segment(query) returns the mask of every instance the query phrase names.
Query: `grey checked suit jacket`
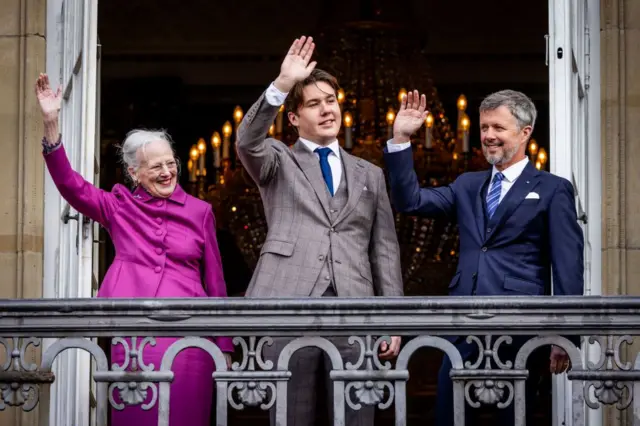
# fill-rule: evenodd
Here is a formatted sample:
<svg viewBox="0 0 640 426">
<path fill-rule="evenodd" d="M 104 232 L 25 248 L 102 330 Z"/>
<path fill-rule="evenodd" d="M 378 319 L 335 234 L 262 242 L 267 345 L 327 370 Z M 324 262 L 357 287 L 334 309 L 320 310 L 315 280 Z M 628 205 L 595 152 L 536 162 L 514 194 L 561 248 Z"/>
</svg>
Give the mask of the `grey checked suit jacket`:
<svg viewBox="0 0 640 426">
<path fill-rule="evenodd" d="M 324 181 L 317 156 L 299 140 L 291 149 L 280 141 L 267 137 L 268 130 L 277 115 L 278 107 L 269 104 L 264 95 L 248 110 L 237 131 L 237 151 L 242 164 L 259 188 L 264 207 L 268 231 L 255 271 L 246 294 L 250 297 L 309 297 L 326 260 L 331 261 L 337 292 L 339 297 L 403 296 L 399 248 L 392 211 L 382 169 L 341 149 L 341 154 L 348 191 L 348 202 L 332 222 L 329 210 L 329 194 Z"/>
</svg>

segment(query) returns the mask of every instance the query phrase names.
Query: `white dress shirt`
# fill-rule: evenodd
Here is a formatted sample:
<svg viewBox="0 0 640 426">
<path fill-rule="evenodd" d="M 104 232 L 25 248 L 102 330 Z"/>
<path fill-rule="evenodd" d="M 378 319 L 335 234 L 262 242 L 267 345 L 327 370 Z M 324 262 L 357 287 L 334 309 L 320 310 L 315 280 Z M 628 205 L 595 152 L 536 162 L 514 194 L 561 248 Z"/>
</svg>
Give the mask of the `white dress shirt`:
<svg viewBox="0 0 640 426">
<path fill-rule="evenodd" d="M 521 175 L 529 160 L 526 156 L 525 158 L 503 170 L 504 179 L 502 180 L 501 193 L 499 200 L 501 202 L 518 177 Z M 411 142 L 400 143 L 398 144 L 393 143 L 393 138 L 387 142 L 387 149 L 389 153 L 398 152 L 411 147 Z M 499 172 L 495 166 L 492 166 L 491 182 L 492 184 L 494 175 Z M 489 193 L 491 188 L 487 189 Z"/>
<path fill-rule="evenodd" d="M 503 170 L 502 173 L 504 177 L 501 183 L 501 192 L 499 200 L 501 202 L 509 190 L 513 185 L 517 179 L 522 173 L 524 169 L 529 161 L 530 160 L 526 157 L 514 164 Z M 493 182 L 493 178 L 498 171 L 494 164 L 492 168 L 491 181 L 489 182 Z M 490 191 L 490 188 L 487 190 Z"/>
<path fill-rule="evenodd" d="M 336 138 L 335 141 L 325 147 L 332 149 L 328 157 L 328 162 L 331 169 L 332 175 L 334 193 L 337 192 L 342 176 L 342 166 L 340 154 L 339 144 Z M 284 102 L 288 94 L 277 89 L 272 82 L 265 92 L 265 97 L 268 103 L 273 106 L 281 106 Z M 316 143 L 303 138 L 299 138 L 305 147 L 315 154 L 319 161 L 319 154 L 315 152 L 315 149 L 324 147 Z"/>
</svg>

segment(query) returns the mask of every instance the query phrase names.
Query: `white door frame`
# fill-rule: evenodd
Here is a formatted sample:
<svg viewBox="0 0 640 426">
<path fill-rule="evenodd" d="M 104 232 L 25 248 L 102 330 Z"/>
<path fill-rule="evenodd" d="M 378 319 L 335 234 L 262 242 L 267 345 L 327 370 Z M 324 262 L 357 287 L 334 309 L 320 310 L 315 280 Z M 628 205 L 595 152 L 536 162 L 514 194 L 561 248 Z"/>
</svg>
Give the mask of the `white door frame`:
<svg viewBox="0 0 640 426">
<path fill-rule="evenodd" d="M 42 293 L 44 298 L 57 298 L 57 280 L 58 270 L 57 266 L 59 257 L 60 221 L 61 202 L 59 194 L 49 173 L 44 172 L 44 211 L 43 274 L 43 284 Z M 47 0 L 46 5 L 46 72 L 52 82 L 61 82 L 61 45 L 62 41 L 60 15 L 63 0 Z M 48 394 L 43 396 L 50 398 L 49 413 L 41 412 L 39 416 L 48 416 L 50 425 L 56 426 L 56 422 L 60 397 L 57 385 L 50 385 Z M 43 339 L 43 352 L 54 343 L 56 339 Z M 59 361 L 55 361 L 54 368 L 58 368 Z"/>
<path fill-rule="evenodd" d="M 589 43 L 589 61 L 587 65 L 589 72 L 589 94 L 588 115 L 589 119 L 588 132 L 590 136 L 590 142 L 587 148 L 587 164 L 589 176 L 588 185 L 588 201 L 585 207 L 588 220 L 591 225 L 586 238 L 590 243 L 591 248 L 590 254 L 586 268 L 589 272 L 590 287 L 588 295 L 597 296 L 602 296 L 602 180 L 601 127 L 602 123 L 601 104 L 601 82 L 600 17 L 600 0 L 588 0 L 587 24 L 590 32 Z M 601 426 L 603 422 L 603 409 L 592 410 L 585 406 L 585 421 L 587 426 Z M 590 345 L 585 342 L 583 351 L 586 355 L 582 360 L 595 362 L 601 358 L 601 348 L 596 345 Z M 591 389 L 589 397 L 595 400 L 593 389 Z"/>
<path fill-rule="evenodd" d="M 600 49 L 599 36 L 600 20 L 600 0 L 550 0 L 548 4 L 555 9 L 549 11 L 550 20 L 548 53 L 550 78 L 550 142 L 551 172 L 573 182 L 578 188 L 579 215 L 585 213 L 588 223 L 585 227 L 585 295 L 598 295 L 602 294 L 601 243 L 601 158 Z M 572 426 L 570 386 L 564 374 L 553 379 L 553 426 Z M 576 64 L 585 89 L 585 124 L 575 119 L 573 113 L 578 106 L 576 93 L 572 78 Z M 584 46 L 577 46 L 578 55 L 577 64 L 572 63 L 572 42 L 573 18 L 578 21 L 583 18 L 585 28 L 579 28 L 573 35 L 578 44 L 584 42 Z M 598 426 L 602 424 L 602 411 L 588 409 L 585 404 L 585 425 Z M 600 356 L 600 347 L 583 343 L 583 362 L 597 360 Z M 558 49 L 562 49 L 563 58 L 558 60 Z M 580 156 L 582 149 L 585 157 Z"/>
<path fill-rule="evenodd" d="M 64 134 L 68 154 L 77 171 L 90 182 L 95 182 L 96 178 L 94 167 L 96 119 L 96 68 L 95 64 L 97 37 L 97 0 L 48 0 L 46 22 L 46 71 L 54 89 L 68 82 L 73 68 L 75 87 L 63 87 L 64 95 L 70 94 L 71 109 L 65 109 L 66 101 L 61 112 L 61 130 Z M 78 221 L 71 221 L 66 225 L 62 224 L 61 213 L 67 204 L 60 196 L 47 170 L 44 175 L 44 248 L 43 271 L 43 298 L 70 297 L 92 297 L 91 275 L 93 268 L 93 224 L 84 224 L 82 215 L 78 215 Z M 78 350 L 69 350 L 58 356 L 53 366 L 56 377 L 62 378 L 50 387 L 49 413 L 40 413 L 47 416 L 51 425 L 61 425 L 88 426 L 91 418 L 89 401 L 91 360 L 88 353 Z M 69 241 L 69 226 L 78 226 L 81 251 L 75 252 L 75 241 Z M 53 339 L 44 339 L 43 346 L 45 351 L 53 343 Z M 62 12 L 65 5 L 67 10 L 64 17 Z M 65 267 L 71 256 L 72 261 Z M 66 15 L 68 22 L 63 22 Z"/>
</svg>

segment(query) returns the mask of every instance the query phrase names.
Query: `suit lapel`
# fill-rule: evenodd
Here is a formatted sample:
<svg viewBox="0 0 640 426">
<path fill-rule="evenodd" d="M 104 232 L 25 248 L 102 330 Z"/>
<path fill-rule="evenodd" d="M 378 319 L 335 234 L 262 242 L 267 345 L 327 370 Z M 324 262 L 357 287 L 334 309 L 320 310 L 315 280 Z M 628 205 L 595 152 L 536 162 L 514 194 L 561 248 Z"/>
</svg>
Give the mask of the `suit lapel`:
<svg viewBox="0 0 640 426">
<path fill-rule="evenodd" d="M 485 220 L 486 216 L 485 211 L 485 196 L 486 192 L 484 190 L 487 186 L 489 182 L 491 175 L 491 168 L 486 173 L 482 175 L 481 181 L 476 195 L 475 206 L 475 219 L 477 225 L 480 238 L 480 242 L 485 240 L 485 233 L 486 225 Z"/>
<path fill-rule="evenodd" d="M 493 216 L 489 221 L 488 226 L 494 230 L 490 235 L 495 235 L 497 230 L 503 225 L 505 221 L 524 200 L 528 193 L 537 185 L 540 172 L 529 162 L 522 173 L 517 179 L 504 198 L 500 203 Z"/>
<path fill-rule="evenodd" d="M 321 171 L 319 161 L 315 154 L 309 151 L 299 139 L 294 145 L 292 150 L 295 158 L 301 170 L 313 188 L 328 219 L 330 220 L 329 207 L 329 193 Z"/>
<path fill-rule="evenodd" d="M 364 174 L 365 168 L 361 161 L 355 157 L 352 156 L 341 148 L 340 150 L 342 163 L 344 166 L 344 178 L 346 178 L 348 197 L 347 202 L 343 209 L 339 212 L 338 216 L 333 224 L 335 226 L 346 217 L 355 207 L 362 193 L 364 187 L 365 173 Z"/>
</svg>

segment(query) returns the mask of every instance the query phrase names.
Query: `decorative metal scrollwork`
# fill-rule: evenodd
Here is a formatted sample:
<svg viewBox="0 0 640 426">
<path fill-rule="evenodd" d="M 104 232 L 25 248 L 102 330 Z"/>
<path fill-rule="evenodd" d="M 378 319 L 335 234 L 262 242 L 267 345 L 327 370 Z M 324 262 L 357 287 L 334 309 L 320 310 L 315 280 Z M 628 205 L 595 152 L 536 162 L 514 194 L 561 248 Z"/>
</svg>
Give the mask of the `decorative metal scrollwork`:
<svg viewBox="0 0 640 426">
<path fill-rule="evenodd" d="M 364 338 L 357 336 L 350 336 L 348 340 L 349 345 L 357 344 L 360 347 L 359 356 L 355 363 L 347 362 L 345 366 L 347 370 L 363 370 L 371 374 L 372 380 L 358 380 L 347 383 L 345 387 L 345 392 L 346 402 L 349 407 L 355 410 L 361 409 L 363 405 L 368 406 L 376 405 L 381 409 L 386 409 L 391 405 L 394 399 L 394 386 L 389 380 L 377 380 L 373 379 L 375 370 L 381 371 L 390 370 L 392 366 L 388 360 L 383 363 L 379 360 L 378 354 L 381 344 L 384 342 L 391 345 L 391 339 L 387 336 L 381 337 L 375 340 L 372 336 L 368 335 Z M 385 399 L 385 387 L 389 391 Z"/>
<path fill-rule="evenodd" d="M 465 384 L 465 396 L 470 406 L 476 408 L 480 407 L 481 404 L 488 405 L 497 405 L 498 408 L 505 408 L 513 402 L 514 388 L 512 383 L 504 380 L 496 380 L 486 379 L 484 380 L 473 380 Z M 505 389 L 509 391 L 505 401 Z M 473 395 L 470 394 L 473 387 Z"/>
<path fill-rule="evenodd" d="M 37 369 L 37 365 L 26 362 L 26 353 L 29 346 L 38 347 L 40 344 L 40 339 L 34 338 L 29 338 L 21 339 L 17 337 L 13 337 L 10 344 L 8 339 L 0 337 L 0 343 L 4 348 L 4 357 L 6 360 L 0 367 L 0 411 L 4 410 L 7 406 L 12 407 L 21 407 L 23 411 L 28 412 L 32 410 L 37 406 L 39 399 L 39 387 L 37 383 L 45 381 L 39 379 L 38 374 L 33 374 Z"/>
<path fill-rule="evenodd" d="M 475 362 L 465 361 L 465 367 L 470 370 L 479 370 L 484 361 L 483 374 L 475 380 L 471 380 L 465 383 L 465 397 L 468 403 L 472 407 L 477 408 L 483 405 L 495 405 L 499 408 L 504 408 L 508 406 L 512 403 L 514 396 L 514 387 L 512 382 L 491 376 L 492 362 L 497 366 L 499 370 L 509 370 L 513 368 L 513 363 L 508 360 L 504 363 L 499 357 L 499 349 L 502 344 L 511 344 L 513 339 L 509 336 L 500 336 L 492 342 L 493 336 L 487 334 L 484 338 L 484 343 L 476 336 L 467 336 L 467 343 L 475 343 L 478 347 L 478 357 Z"/>
<path fill-rule="evenodd" d="M 131 406 L 140 405 L 143 410 L 149 410 L 156 404 L 158 397 L 158 387 L 156 383 L 145 381 L 130 381 L 128 382 L 114 382 L 109 385 L 108 395 L 111 406 L 117 410 L 122 410 L 127 406 Z M 138 337 L 132 337 L 130 345 L 126 339 L 119 337 L 115 337 L 112 341 L 113 346 L 120 345 L 124 348 L 124 359 L 122 365 L 115 363 L 111 366 L 112 371 L 118 372 L 129 371 L 136 372 L 140 371 L 145 372 L 149 372 L 153 371 L 155 367 L 153 363 L 149 364 L 145 364 L 143 356 L 145 345 L 155 346 L 156 342 L 154 337 L 143 337 L 138 345 Z M 115 399 L 114 395 L 116 390 L 122 403 L 118 403 Z M 151 399 L 147 404 L 143 403 L 148 399 L 149 393 L 151 393 Z"/>
<path fill-rule="evenodd" d="M 362 408 L 362 405 L 368 406 L 377 405 L 381 409 L 385 409 L 392 405 L 394 398 L 394 387 L 392 383 L 388 381 L 374 381 L 368 380 L 366 381 L 358 381 L 348 383 L 345 388 L 346 401 L 348 406 L 355 410 Z M 355 398 L 357 402 L 354 402 L 351 396 L 351 391 L 354 390 Z M 388 396 L 385 400 L 385 387 L 389 392 Z"/>
<path fill-rule="evenodd" d="M 131 382 L 127 383 L 119 382 L 115 382 L 110 385 L 109 390 L 109 397 L 111 405 L 117 410 L 122 410 L 127 406 L 133 406 L 142 404 L 141 409 L 148 410 L 156 404 L 158 396 L 157 384 L 149 382 Z M 122 404 L 118 404 L 113 397 L 113 393 L 116 388 L 119 392 L 119 396 L 123 403 Z M 142 403 L 147 400 L 149 391 L 153 394 L 150 402 L 146 404 Z"/>
<path fill-rule="evenodd" d="M 273 345 L 273 340 L 269 337 L 263 337 L 258 340 L 255 336 L 250 336 L 248 345 L 245 339 L 237 337 L 233 339 L 233 343 L 241 348 L 242 354 L 242 359 L 240 363 L 236 362 L 232 363 L 232 371 L 244 371 L 241 381 L 237 380 L 230 383 L 227 391 L 229 404 L 234 408 L 241 411 L 246 406 L 254 407 L 259 406 L 262 410 L 266 410 L 272 407 L 275 402 L 276 396 L 276 388 L 273 382 L 262 380 L 256 373 L 256 366 L 263 370 L 270 370 L 274 367 L 272 361 L 263 359 L 262 352 L 264 345 Z"/>
<path fill-rule="evenodd" d="M 615 405 L 617 409 L 622 410 L 628 408 L 633 399 L 633 382 L 605 378 L 602 380 L 593 380 L 585 382 L 584 391 L 584 399 L 586 404 L 593 409 L 597 409 L 601 404 L 610 405 Z M 588 369 L 594 371 L 610 372 L 621 371 L 626 372 L 631 371 L 633 365 L 629 362 L 623 363 L 620 356 L 623 344 L 630 345 L 634 342 L 631 336 L 589 336 L 589 343 L 593 344 L 597 342 L 601 350 L 600 358 L 597 363 L 588 362 Z M 594 391 L 593 394 L 596 400 L 594 401 L 590 393 L 592 387 Z"/>
</svg>

